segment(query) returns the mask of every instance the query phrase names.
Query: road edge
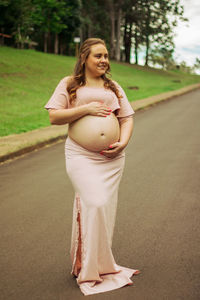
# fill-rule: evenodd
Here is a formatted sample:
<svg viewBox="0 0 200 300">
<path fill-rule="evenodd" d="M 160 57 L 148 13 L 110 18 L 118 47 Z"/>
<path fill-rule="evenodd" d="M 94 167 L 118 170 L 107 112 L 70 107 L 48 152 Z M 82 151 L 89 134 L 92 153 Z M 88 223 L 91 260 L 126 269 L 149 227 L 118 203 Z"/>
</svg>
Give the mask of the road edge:
<svg viewBox="0 0 200 300">
<path fill-rule="evenodd" d="M 21 156 L 25 154 L 52 144 L 62 141 L 67 137 L 68 127 L 67 125 L 58 126 L 52 125 L 47 127 L 39 129 L 24 133 L 12 135 L 0 138 L 0 164 L 4 163 L 10 160 Z M 200 88 L 200 83 L 190 85 L 177 90 L 164 93 L 143 99 L 132 102 L 131 105 L 135 111 L 141 110 L 149 107 L 166 100 L 174 98 Z"/>
</svg>

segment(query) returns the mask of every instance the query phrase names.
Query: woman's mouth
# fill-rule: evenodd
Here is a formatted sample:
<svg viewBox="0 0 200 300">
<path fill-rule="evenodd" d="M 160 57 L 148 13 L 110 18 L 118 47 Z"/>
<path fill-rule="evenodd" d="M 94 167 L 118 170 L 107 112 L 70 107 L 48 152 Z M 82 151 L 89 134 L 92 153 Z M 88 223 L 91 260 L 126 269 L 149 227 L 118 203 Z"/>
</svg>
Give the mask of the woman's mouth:
<svg viewBox="0 0 200 300">
<path fill-rule="evenodd" d="M 99 65 L 98 67 L 102 69 L 105 69 L 106 67 L 106 65 Z"/>
</svg>

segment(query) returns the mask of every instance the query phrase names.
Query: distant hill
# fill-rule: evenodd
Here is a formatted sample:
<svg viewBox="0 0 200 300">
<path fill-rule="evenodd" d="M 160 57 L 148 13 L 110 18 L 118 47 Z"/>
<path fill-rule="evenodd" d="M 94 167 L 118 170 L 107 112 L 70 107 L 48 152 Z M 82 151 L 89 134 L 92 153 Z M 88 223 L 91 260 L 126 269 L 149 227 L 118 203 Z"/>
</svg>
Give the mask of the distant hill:
<svg viewBox="0 0 200 300">
<path fill-rule="evenodd" d="M 6 47 L 0 47 L 0 120 L 1 118 L 0 136 L 23 132 L 50 125 L 49 124 L 48 114 L 43 107 L 53 92 L 60 79 L 72 73 L 76 61 L 75 57 L 59 56 L 52 54 L 47 54 L 33 50 L 22 50 Z M 130 102 L 133 101 L 169 91 L 178 89 L 184 86 L 200 82 L 200 76 L 181 73 L 180 71 L 172 71 L 168 72 L 152 68 L 113 62 L 111 62 L 112 79 L 116 80 L 124 89 Z"/>
</svg>

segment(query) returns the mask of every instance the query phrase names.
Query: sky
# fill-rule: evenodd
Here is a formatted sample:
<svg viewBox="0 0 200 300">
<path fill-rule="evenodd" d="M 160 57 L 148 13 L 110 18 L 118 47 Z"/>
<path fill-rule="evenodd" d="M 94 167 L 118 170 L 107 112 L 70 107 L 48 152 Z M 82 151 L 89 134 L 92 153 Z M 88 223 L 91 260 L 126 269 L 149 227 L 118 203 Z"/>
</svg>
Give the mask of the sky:
<svg viewBox="0 0 200 300">
<path fill-rule="evenodd" d="M 184 8 L 184 15 L 189 21 L 185 23 L 179 21 L 178 26 L 174 29 L 175 36 L 174 40 L 175 44 L 175 50 L 174 57 L 177 62 L 185 61 L 187 65 L 191 66 L 194 64 L 196 56 L 200 59 L 200 0 L 182 0 L 180 1 Z"/>
<path fill-rule="evenodd" d="M 175 46 L 174 59 L 179 63 L 184 60 L 188 66 L 192 66 L 195 62 L 196 57 L 200 58 L 200 0 L 180 0 L 180 4 L 184 6 L 184 17 L 188 18 L 188 22 L 184 22 L 178 21 L 178 26 L 174 30 L 174 40 Z M 139 54 L 139 64 L 144 65 L 144 58 L 145 50 L 140 49 L 143 50 Z M 134 53 L 132 53 L 132 57 L 131 62 L 135 61 L 134 57 Z M 200 69 L 196 73 L 200 74 Z"/>
</svg>

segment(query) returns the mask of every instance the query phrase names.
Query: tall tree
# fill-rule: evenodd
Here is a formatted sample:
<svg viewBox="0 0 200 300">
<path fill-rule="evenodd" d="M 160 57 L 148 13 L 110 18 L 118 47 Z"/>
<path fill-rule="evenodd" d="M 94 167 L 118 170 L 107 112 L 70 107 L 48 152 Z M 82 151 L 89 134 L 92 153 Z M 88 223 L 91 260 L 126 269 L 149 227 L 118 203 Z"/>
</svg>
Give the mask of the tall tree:
<svg viewBox="0 0 200 300">
<path fill-rule="evenodd" d="M 110 21 L 111 32 L 110 35 L 110 58 L 113 59 L 114 59 L 115 55 L 115 45 L 116 41 L 115 32 L 116 31 L 115 28 L 115 18 L 116 20 L 115 13 L 116 15 L 115 11 L 115 7 L 114 0 L 108 0 L 107 3 L 109 13 Z"/>
<path fill-rule="evenodd" d="M 72 39 L 76 36 L 80 36 L 81 18 L 81 1 L 79 0 L 65 0 L 65 13 L 63 17 L 62 18 L 63 22 L 66 26 L 59 35 L 60 41 L 60 52 L 61 54 L 74 55 L 75 51 L 75 45 Z"/>
<path fill-rule="evenodd" d="M 64 0 L 42 0 L 44 1 L 38 0 L 33 0 L 35 11 L 34 9 L 33 17 L 37 25 L 43 33 L 44 35 L 44 52 L 48 52 L 48 40 L 50 37 L 50 33 L 54 33 L 54 53 L 58 55 L 58 35 L 62 30 L 66 28 L 66 24 L 63 22 L 62 18 L 64 17 L 66 10 L 66 4 Z"/>
<path fill-rule="evenodd" d="M 149 54 L 151 49 L 159 45 L 162 49 L 164 43 L 168 51 L 174 49 L 173 36 L 173 29 L 177 24 L 177 19 L 179 18 L 185 21 L 186 20 L 183 16 L 183 7 L 180 5 L 179 0 L 125 0 L 123 5 L 124 17 L 123 25 L 124 29 L 124 38 L 123 38 L 125 50 L 125 58 L 126 62 L 130 62 L 130 55 L 131 47 L 134 46 L 135 59 L 135 63 L 138 64 L 138 53 L 140 46 L 145 45 L 146 51 L 145 60 L 145 64 L 148 65 L 149 59 Z"/>
<path fill-rule="evenodd" d="M 186 20 L 183 16 L 184 9 L 182 5 L 180 5 L 180 0 L 143 0 L 142 5 L 145 12 L 144 17 L 144 22 L 141 23 L 142 33 L 145 37 L 146 55 L 145 61 L 145 65 L 148 65 L 149 59 L 149 53 L 151 44 L 156 43 L 163 44 L 167 40 L 173 49 L 173 32 L 172 34 L 173 29 L 177 24 L 177 19 L 179 18 L 185 21 Z"/>
<path fill-rule="evenodd" d="M 109 40 L 110 34 L 110 30 L 109 15 L 107 9 L 105 8 L 106 2 L 106 0 L 82 0 L 81 17 L 81 24 L 80 29 L 81 37 L 81 41 L 85 40 L 86 38 L 93 37 L 98 37 L 103 39 L 110 45 Z"/>
<path fill-rule="evenodd" d="M 114 59 L 118 61 L 120 60 L 120 56 L 121 44 L 122 36 L 121 32 L 122 26 L 122 22 L 124 15 L 123 10 L 122 8 L 124 4 L 124 0 L 109 0 L 105 1 L 106 8 L 108 9 L 108 12 L 110 20 L 110 55 L 111 59 Z"/>
<path fill-rule="evenodd" d="M 166 69 L 164 70 L 175 68 L 176 63 L 175 62 L 173 58 L 173 49 L 170 49 L 170 50 L 164 47 L 162 48 L 154 48 L 154 49 L 150 51 L 149 60 L 150 61 L 151 61 L 154 66 L 158 65 L 162 67 L 162 69 Z"/>
<path fill-rule="evenodd" d="M 43 41 L 44 47 L 43 45 L 44 52 L 51 51 L 52 47 L 55 54 L 62 53 L 66 52 L 70 44 L 75 33 L 80 24 L 80 0 L 33 0 L 34 6 L 35 8 L 33 16 L 34 18 L 36 30 L 35 30 L 37 38 L 38 39 Z"/>
<path fill-rule="evenodd" d="M 6 31 L 6 33 L 11 34 L 14 38 L 14 40 L 18 48 L 24 48 L 24 44 L 29 42 L 30 41 L 30 37 L 33 31 L 33 28 L 34 22 L 31 16 L 31 15 L 33 8 L 32 1 L 30 0 L 22 0 L 16 1 L 12 0 L 8 0 L 6 1 L 1 1 L 0 4 L 0 26 L 2 31 Z"/>
<path fill-rule="evenodd" d="M 142 9 L 141 8 L 141 0 L 124 0 L 122 8 L 124 13 L 123 24 L 123 37 L 125 56 L 125 61 L 129 63 L 130 63 L 131 55 L 131 50 L 132 46 L 134 46 L 135 58 L 135 62 L 137 65 L 138 61 L 138 53 L 139 45 L 143 42 L 142 37 L 143 39 L 143 35 L 141 34 L 141 30 L 140 25 L 143 19 L 143 15 L 144 13 Z"/>
</svg>

